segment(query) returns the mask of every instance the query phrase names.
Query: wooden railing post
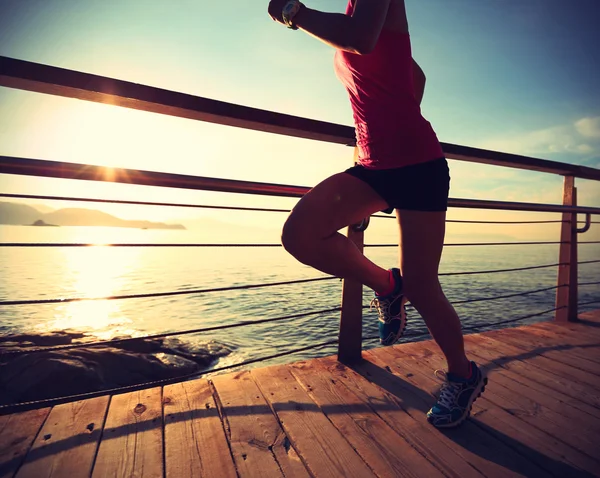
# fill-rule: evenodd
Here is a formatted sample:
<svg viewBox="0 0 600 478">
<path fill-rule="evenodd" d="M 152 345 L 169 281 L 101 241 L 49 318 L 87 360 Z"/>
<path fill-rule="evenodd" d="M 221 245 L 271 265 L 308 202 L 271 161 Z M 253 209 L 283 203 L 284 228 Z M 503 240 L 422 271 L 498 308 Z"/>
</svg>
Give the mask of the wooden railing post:
<svg viewBox="0 0 600 478">
<path fill-rule="evenodd" d="M 565 212 L 562 216 L 561 234 L 560 238 L 559 263 L 557 285 L 559 286 L 556 293 L 556 307 L 555 320 L 559 322 L 573 321 L 577 320 L 578 310 L 578 269 L 577 264 L 578 260 L 577 247 L 577 213 Z M 577 206 L 575 181 L 573 176 L 565 176 L 564 182 L 563 201 L 563 205 L 572 206 Z"/>
<path fill-rule="evenodd" d="M 362 358 L 362 306 L 363 286 L 360 282 L 349 279 L 343 279 L 342 290 L 342 297 L 338 353 L 338 361 L 346 363 L 356 362 Z M 349 225 L 347 231 L 347 236 L 357 247 L 362 253 L 364 245 L 364 228 L 358 228 L 354 225 Z M 354 162 L 356 165 L 357 155 L 357 148 L 354 149 Z"/>
</svg>

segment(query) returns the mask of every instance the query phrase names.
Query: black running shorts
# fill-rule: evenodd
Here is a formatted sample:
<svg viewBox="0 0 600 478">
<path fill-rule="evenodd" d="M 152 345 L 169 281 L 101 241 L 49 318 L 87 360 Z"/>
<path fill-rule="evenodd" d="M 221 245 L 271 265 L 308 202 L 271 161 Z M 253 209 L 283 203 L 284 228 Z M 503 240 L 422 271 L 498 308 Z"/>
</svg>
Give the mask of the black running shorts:
<svg viewBox="0 0 600 478">
<path fill-rule="evenodd" d="M 357 165 L 345 171 L 347 173 L 367 183 L 388 203 L 389 208 L 382 212 L 391 213 L 396 209 L 400 209 L 420 211 L 447 211 L 450 180 L 449 170 L 447 160 L 443 157 L 429 162 L 397 168 L 376 170 Z"/>
</svg>

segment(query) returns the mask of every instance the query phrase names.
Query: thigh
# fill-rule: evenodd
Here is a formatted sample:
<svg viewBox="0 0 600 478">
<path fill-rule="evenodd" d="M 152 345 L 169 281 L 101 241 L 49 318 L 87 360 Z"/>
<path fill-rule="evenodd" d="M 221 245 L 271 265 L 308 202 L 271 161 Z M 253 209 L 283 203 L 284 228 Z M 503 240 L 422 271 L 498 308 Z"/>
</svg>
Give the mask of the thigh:
<svg viewBox="0 0 600 478">
<path fill-rule="evenodd" d="M 321 237 L 327 237 L 344 227 L 358 222 L 376 212 L 388 207 L 387 202 L 368 185 L 364 181 L 345 173 L 339 173 L 324 180 L 305 194 L 293 209 L 286 223 L 286 228 L 296 230 L 303 233 L 317 234 Z"/>
<path fill-rule="evenodd" d="M 416 282 L 424 286 L 431 281 L 437 282 L 438 272 L 444 241 L 446 211 L 418 211 L 397 209 L 396 212 L 400 229 L 400 270 L 407 281 L 413 284 Z"/>
</svg>

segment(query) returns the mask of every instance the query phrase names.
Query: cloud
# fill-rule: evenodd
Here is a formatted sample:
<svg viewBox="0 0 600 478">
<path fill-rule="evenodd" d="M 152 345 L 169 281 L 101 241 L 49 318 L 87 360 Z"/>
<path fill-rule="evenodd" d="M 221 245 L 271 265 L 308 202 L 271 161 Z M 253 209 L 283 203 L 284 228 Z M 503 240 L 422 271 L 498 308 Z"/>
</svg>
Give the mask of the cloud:
<svg viewBox="0 0 600 478">
<path fill-rule="evenodd" d="M 575 127 L 579 134 L 587 138 L 600 139 L 600 116 L 593 118 L 584 118 L 580 120 L 575 123 Z"/>
<path fill-rule="evenodd" d="M 592 154 L 600 154 L 600 116 L 580 119 L 571 124 L 562 125 L 531 131 L 507 137 L 490 138 L 481 142 L 478 146 L 488 149 L 518 154 L 533 155 L 540 155 L 562 153 L 584 156 L 588 156 Z"/>
</svg>

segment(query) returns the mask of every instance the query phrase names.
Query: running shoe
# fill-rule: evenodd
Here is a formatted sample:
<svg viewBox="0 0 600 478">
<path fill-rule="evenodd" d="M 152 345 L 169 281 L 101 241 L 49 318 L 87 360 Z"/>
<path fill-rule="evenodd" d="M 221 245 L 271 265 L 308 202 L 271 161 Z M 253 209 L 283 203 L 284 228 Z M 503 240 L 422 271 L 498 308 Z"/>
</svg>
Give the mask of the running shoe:
<svg viewBox="0 0 600 478">
<path fill-rule="evenodd" d="M 398 268 L 391 269 L 395 284 L 394 289 L 390 294 L 383 296 L 375 295 L 370 304 L 371 308 L 375 307 L 378 313 L 380 342 L 384 345 L 391 345 L 401 338 L 404 332 L 407 321 L 406 313 L 404 304 L 405 302 L 402 287 L 402 278 Z"/>
<path fill-rule="evenodd" d="M 435 376 L 444 381 L 440 391 L 438 401 L 430 410 L 427 414 L 427 421 L 438 428 L 448 428 L 457 426 L 463 422 L 469 416 L 473 403 L 483 392 L 488 381 L 487 378 L 481 371 L 474 362 L 471 362 L 471 377 L 468 379 L 461 378 L 445 372 L 441 370 L 435 370 Z"/>
</svg>

